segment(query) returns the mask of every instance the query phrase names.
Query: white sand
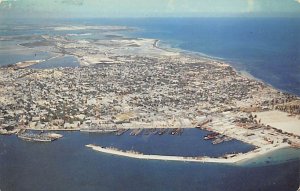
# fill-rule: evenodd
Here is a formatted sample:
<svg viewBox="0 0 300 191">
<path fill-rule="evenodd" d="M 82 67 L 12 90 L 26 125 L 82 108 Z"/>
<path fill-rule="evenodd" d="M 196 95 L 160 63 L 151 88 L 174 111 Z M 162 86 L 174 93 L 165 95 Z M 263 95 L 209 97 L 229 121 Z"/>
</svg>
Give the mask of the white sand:
<svg viewBox="0 0 300 191">
<path fill-rule="evenodd" d="M 199 157 L 190 157 L 174 156 L 152 155 L 147 155 L 136 153 L 120 151 L 108 148 L 102 148 L 102 147 L 91 144 L 85 146 L 93 149 L 93 150 L 105 153 L 110 154 L 126 157 L 139 159 L 150 160 L 159 160 L 172 161 L 193 162 L 200 162 L 205 163 L 203 162 L 214 163 L 231 163 L 229 164 L 237 163 L 248 160 L 267 153 L 273 151 L 283 148 L 290 146 L 286 144 L 274 145 L 268 145 L 262 148 L 257 149 L 253 151 L 243 154 L 239 154 L 230 158 L 224 159 L 226 158 L 221 158 Z"/>
<path fill-rule="evenodd" d="M 300 136 L 300 121 L 299 117 L 292 116 L 288 116 L 288 113 L 286 113 L 281 111 L 273 110 L 275 111 L 257 112 L 253 113 L 253 115 L 257 115 L 257 119 L 259 120 L 260 119 L 262 124 L 269 125 L 277 129 L 281 129 L 284 132 L 292 133 L 296 135 Z"/>
</svg>

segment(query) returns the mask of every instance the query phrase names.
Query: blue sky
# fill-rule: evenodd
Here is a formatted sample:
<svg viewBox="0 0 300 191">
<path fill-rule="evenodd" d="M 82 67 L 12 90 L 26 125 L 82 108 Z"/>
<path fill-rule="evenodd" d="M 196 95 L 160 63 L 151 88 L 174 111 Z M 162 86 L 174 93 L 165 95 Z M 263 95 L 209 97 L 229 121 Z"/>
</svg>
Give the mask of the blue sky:
<svg viewBox="0 0 300 191">
<path fill-rule="evenodd" d="M 278 17 L 295 16 L 300 17 L 300 0 L 0 0 L 0 17 L 68 17 L 151 17 L 185 17 L 236 16 L 273 16 Z"/>
</svg>

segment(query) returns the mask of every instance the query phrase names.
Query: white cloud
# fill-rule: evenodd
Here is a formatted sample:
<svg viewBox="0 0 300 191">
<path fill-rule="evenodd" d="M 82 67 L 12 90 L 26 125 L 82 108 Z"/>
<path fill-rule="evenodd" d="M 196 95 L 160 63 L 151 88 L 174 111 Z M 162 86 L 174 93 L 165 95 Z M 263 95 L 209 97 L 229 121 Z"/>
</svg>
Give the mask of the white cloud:
<svg viewBox="0 0 300 191">
<path fill-rule="evenodd" d="M 294 0 L 299 3 L 300 3 L 300 0 Z"/>
</svg>

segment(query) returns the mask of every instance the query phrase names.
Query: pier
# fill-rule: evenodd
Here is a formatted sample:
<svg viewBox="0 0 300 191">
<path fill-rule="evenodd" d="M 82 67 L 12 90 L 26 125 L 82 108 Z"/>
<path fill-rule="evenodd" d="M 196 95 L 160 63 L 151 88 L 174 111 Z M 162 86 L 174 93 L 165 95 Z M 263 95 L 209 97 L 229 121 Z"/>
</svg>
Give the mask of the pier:
<svg viewBox="0 0 300 191">
<path fill-rule="evenodd" d="M 213 140 L 212 143 L 213 144 L 218 144 L 229 141 L 233 140 L 233 138 L 220 134 L 216 132 L 212 132 L 214 133 L 210 133 L 205 136 L 204 135 L 204 140 Z"/>
<path fill-rule="evenodd" d="M 119 136 L 123 135 L 124 133 L 128 131 L 128 129 L 119 129 L 118 131 L 117 129 L 116 135 Z"/>
<path fill-rule="evenodd" d="M 135 129 L 131 131 L 130 135 L 133 136 L 137 136 L 141 134 L 143 130 L 144 129 Z"/>
</svg>

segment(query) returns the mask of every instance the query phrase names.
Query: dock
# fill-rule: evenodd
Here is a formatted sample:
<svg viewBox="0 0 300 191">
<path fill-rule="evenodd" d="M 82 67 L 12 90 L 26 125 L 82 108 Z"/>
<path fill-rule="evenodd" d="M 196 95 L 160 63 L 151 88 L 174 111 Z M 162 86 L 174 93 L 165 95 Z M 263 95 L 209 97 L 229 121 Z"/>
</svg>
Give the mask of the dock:
<svg viewBox="0 0 300 191">
<path fill-rule="evenodd" d="M 115 135 L 120 136 L 124 134 L 124 133 L 128 131 L 128 129 L 120 129 L 116 131 Z"/>
<path fill-rule="evenodd" d="M 44 133 L 42 132 L 38 134 L 34 133 L 27 133 L 25 132 L 17 135 L 18 137 L 19 138 L 26 141 L 44 142 L 50 142 L 58 139 L 62 137 L 62 135 L 54 133 Z"/>
<path fill-rule="evenodd" d="M 158 130 L 158 135 L 162 135 L 166 133 L 168 130 L 168 129 L 163 128 Z"/>
<path fill-rule="evenodd" d="M 179 135 L 179 136 L 183 133 L 183 129 L 181 128 L 174 128 L 176 129 L 172 129 L 169 133 L 171 135 Z"/>
<path fill-rule="evenodd" d="M 216 132 L 212 132 L 214 133 L 210 133 L 205 136 L 204 135 L 204 140 L 212 140 L 212 144 L 218 144 L 229 141 L 233 140 L 233 138 L 226 136 Z"/>
<path fill-rule="evenodd" d="M 135 129 L 131 131 L 130 135 L 133 136 L 137 136 L 141 134 L 143 130 L 142 128 L 138 129 Z"/>
</svg>

